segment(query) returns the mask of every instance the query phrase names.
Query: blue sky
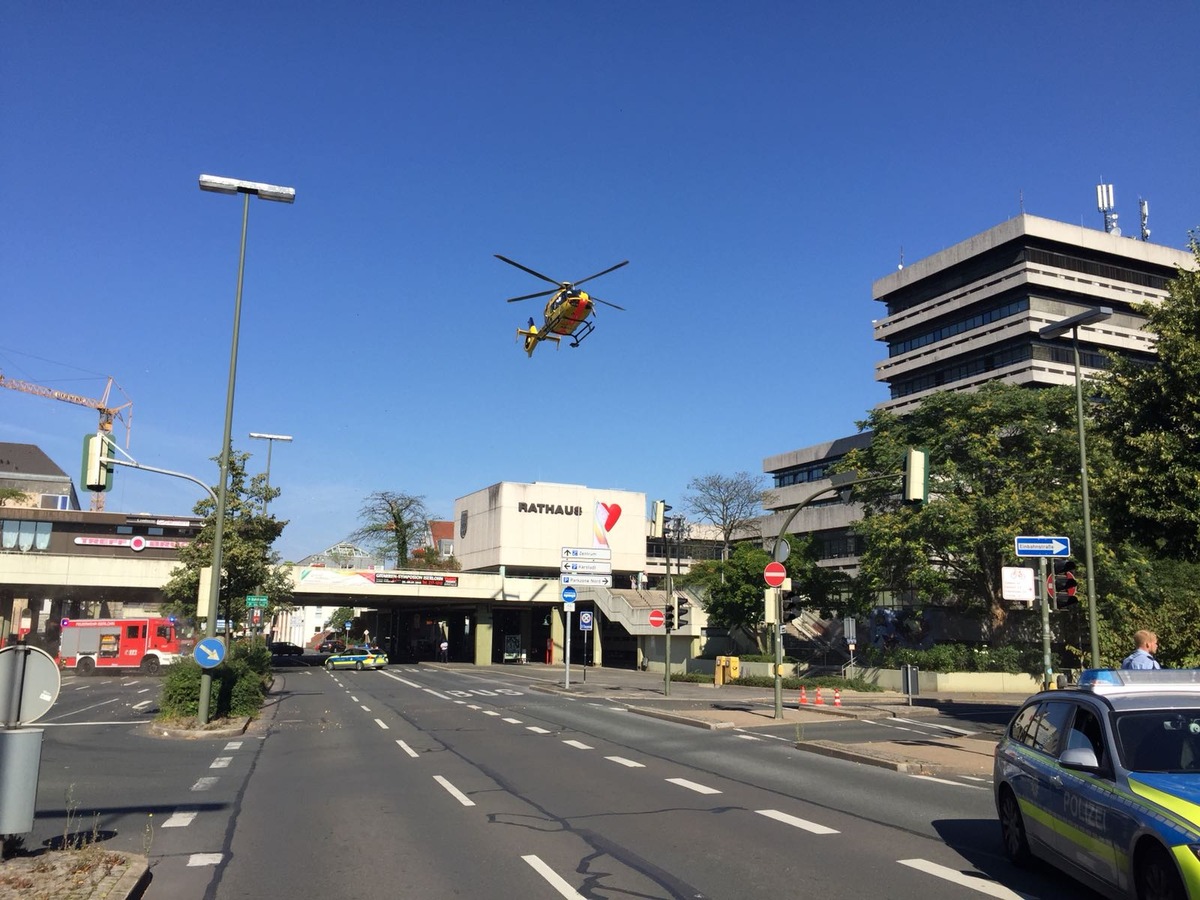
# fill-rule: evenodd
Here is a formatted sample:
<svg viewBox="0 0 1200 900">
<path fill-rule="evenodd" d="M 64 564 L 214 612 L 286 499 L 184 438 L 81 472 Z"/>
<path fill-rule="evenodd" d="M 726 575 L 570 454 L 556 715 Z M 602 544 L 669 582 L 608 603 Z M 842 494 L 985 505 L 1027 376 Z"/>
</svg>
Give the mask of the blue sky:
<svg viewBox="0 0 1200 900">
<path fill-rule="evenodd" d="M 266 465 L 266 443 L 248 440 L 250 430 L 294 435 L 272 452 L 271 482 L 284 490 L 271 511 L 290 522 L 278 548 L 290 560 L 327 547 L 354 530 L 363 498 L 379 489 L 424 495 L 434 515 L 450 517 L 455 498 L 502 480 L 580 483 L 678 500 L 694 476 L 760 470 L 764 457 L 846 434 L 886 394 L 873 375 L 884 348 L 872 340 L 872 281 L 1023 211 L 1099 229 L 1094 185 L 1111 181 L 1126 234 L 1137 232 L 1137 198 L 1149 199 L 1153 241 L 1180 248 L 1200 220 L 1199 115 L 1193 50 L 1200 9 L 1194 2 L 819 3 L 759 2 L 134 3 L 13 0 L 0 7 L 0 310 L 0 369 L 6 376 L 97 397 L 110 374 L 134 405 L 129 452 L 142 463 L 215 480 L 224 416 L 242 201 L 197 189 L 200 172 L 296 187 L 295 205 L 251 201 L 233 445 L 253 452 L 252 473 Z M 498 252 L 561 280 L 576 280 L 627 258 L 631 264 L 588 286 L 627 311 L 600 309 L 596 332 L 578 349 L 545 345 L 527 359 L 514 335 L 541 302 L 504 303 L 543 284 L 493 258 Z M 76 478 L 82 438 L 97 422 L 86 407 L 0 390 L 0 441 L 36 443 Z M 185 514 L 200 496 L 188 482 L 122 469 L 107 502 L 109 510 Z"/>
</svg>

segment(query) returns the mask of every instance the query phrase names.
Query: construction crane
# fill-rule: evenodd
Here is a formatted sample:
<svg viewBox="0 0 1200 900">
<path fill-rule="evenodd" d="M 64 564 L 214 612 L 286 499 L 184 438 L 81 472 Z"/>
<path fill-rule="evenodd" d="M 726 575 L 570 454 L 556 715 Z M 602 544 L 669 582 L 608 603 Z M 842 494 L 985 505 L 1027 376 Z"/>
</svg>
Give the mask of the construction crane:
<svg viewBox="0 0 1200 900">
<path fill-rule="evenodd" d="M 109 406 L 109 396 L 114 386 L 124 394 L 113 378 L 109 375 L 102 397 L 98 399 L 94 399 L 21 380 L 8 378 L 0 371 L 0 387 L 6 388 L 91 408 L 99 411 L 99 424 L 98 431 L 108 438 L 112 435 L 114 421 L 119 420 L 125 425 L 126 433 L 125 445 L 128 449 L 132 414 L 132 402 L 127 397 L 125 403 L 115 406 Z M 96 490 L 92 493 L 91 508 L 95 511 L 102 511 L 104 507 L 104 493 Z"/>
</svg>

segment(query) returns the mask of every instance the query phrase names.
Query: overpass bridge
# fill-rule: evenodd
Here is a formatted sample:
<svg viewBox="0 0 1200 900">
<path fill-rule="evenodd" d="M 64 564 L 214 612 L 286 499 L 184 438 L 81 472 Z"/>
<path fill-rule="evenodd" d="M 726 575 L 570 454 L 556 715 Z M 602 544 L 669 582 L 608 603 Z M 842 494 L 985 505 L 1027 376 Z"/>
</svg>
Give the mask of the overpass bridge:
<svg viewBox="0 0 1200 900">
<path fill-rule="evenodd" d="M 399 660 L 429 652 L 443 637 L 450 642 L 452 659 L 481 664 L 520 659 L 561 663 L 566 647 L 566 624 L 559 579 L 506 576 L 502 574 L 421 570 L 357 570 L 291 565 L 292 603 L 297 607 L 354 607 L 370 630 Z M 65 616 L 117 616 L 162 602 L 162 588 L 179 562 L 168 559 L 17 553 L 0 553 L 0 637 L 15 631 L 25 614 L 35 634 Z M 650 610 L 667 602 L 663 591 L 582 587 L 577 588 L 576 610 L 595 612 L 595 627 L 589 636 L 591 663 L 635 667 L 649 657 L 662 658 L 662 631 L 649 625 Z M 693 621 L 678 633 L 673 649 L 693 656 L 704 614 L 695 602 Z M 312 635 L 294 631 L 291 613 L 284 612 L 276 634 L 303 644 Z M 572 634 L 572 662 L 583 662 L 583 634 Z"/>
</svg>

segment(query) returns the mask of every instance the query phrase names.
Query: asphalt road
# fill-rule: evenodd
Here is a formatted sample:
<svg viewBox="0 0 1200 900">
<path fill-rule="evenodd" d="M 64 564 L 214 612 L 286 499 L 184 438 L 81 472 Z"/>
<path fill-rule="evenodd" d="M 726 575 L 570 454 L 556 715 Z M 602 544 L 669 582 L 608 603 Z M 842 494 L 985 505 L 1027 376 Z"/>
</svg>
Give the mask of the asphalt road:
<svg viewBox="0 0 1200 900">
<path fill-rule="evenodd" d="M 709 731 L 633 714 L 625 697 L 563 695 L 524 670 L 395 665 L 381 672 L 326 672 L 305 660 L 280 663 L 272 704 L 261 721 L 240 737 L 181 741 L 156 737 L 149 726 L 158 678 L 66 678 L 58 704 L 48 713 L 34 845 L 74 830 L 96 831 L 109 846 L 151 856 L 150 898 L 298 897 L 376 895 L 429 898 L 554 897 L 724 898 L 756 893 L 925 900 L 929 897 L 1096 897 L 1050 870 L 1016 871 L 1001 856 L 989 783 L 968 778 L 923 778 L 799 752 L 778 728 Z M 963 718 L 913 716 L 911 727 L 961 730 L 988 724 Z M 849 739 L 887 726 L 842 720 L 812 726 Z"/>
</svg>

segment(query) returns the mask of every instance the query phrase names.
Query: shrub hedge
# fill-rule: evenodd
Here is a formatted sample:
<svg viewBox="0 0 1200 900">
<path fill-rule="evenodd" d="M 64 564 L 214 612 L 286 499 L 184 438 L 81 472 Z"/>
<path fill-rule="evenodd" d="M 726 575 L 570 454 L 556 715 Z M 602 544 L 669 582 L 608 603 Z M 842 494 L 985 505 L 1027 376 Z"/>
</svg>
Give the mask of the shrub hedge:
<svg viewBox="0 0 1200 900">
<path fill-rule="evenodd" d="M 209 708 L 209 719 L 256 716 L 270 685 L 271 657 L 266 645 L 260 641 L 233 643 L 225 660 L 211 671 L 212 679 Z M 168 667 L 163 685 L 159 717 L 165 719 L 187 719 L 198 717 L 202 668 L 190 657 Z"/>
</svg>

